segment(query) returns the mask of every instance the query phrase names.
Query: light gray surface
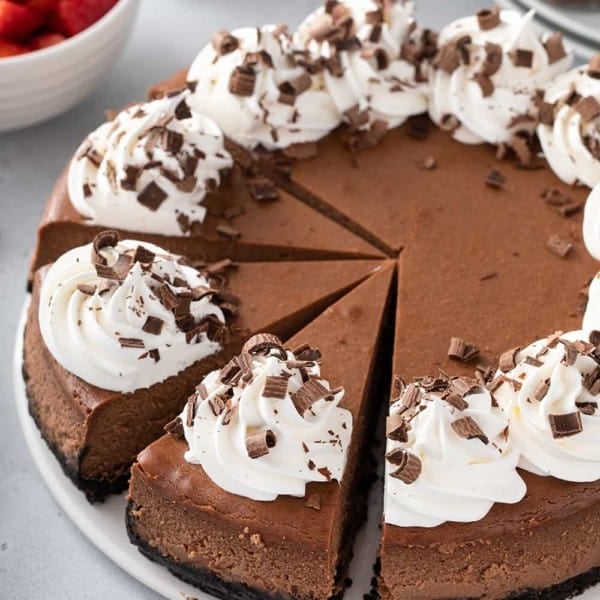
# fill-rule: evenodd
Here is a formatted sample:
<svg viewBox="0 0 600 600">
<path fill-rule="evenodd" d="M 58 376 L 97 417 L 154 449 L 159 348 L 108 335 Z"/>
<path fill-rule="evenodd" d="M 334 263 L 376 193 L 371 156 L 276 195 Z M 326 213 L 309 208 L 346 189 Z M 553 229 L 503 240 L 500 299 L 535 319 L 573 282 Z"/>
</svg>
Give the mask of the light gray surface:
<svg viewBox="0 0 600 600">
<path fill-rule="evenodd" d="M 43 204 L 53 184 L 82 138 L 102 121 L 105 108 L 119 107 L 144 96 L 145 89 L 152 83 L 187 65 L 215 29 L 282 21 L 295 27 L 303 16 L 319 4 L 319 0 L 219 0 L 143 0 L 133 36 L 105 83 L 85 102 L 65 115 L 35 128 L 8 134 L 0 134 L 0 209 L 0 384 L 0 599 L 7 600 L 155 599 L 159 597 L 124 573 L 82 536 L 57 507 L 38 474 L 21 437 L 13 404 L 12 377 L 12 353 L 16 324 L 24 299 L 26 270 Z M 480 0 L 419 0 L 418 19 L 430 28 L 438 28 L 452 18 L 469 13 L 488 3 Z"/>
</svg>

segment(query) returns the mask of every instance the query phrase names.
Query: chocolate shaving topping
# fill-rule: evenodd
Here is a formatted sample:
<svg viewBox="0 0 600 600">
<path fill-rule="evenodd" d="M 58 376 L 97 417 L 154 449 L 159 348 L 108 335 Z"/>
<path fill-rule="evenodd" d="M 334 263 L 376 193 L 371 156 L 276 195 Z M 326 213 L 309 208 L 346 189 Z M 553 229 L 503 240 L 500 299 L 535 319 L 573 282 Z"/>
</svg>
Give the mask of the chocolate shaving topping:
<svg viewBox="0 0 600 600">
<path fill-rule="evenodd" d="M 313 509 L 316 510 L 320 510 L 321 505 L 320 502 L 320 498 L 319 494 L 314 493 L 309 495 L 305 503 L 305 507 Z"/>
<path fill-rule="evenodd" d="M 487 437 L 473 418 L 469 416 L 457 419 L 451 423 L 451 426 L 457 435 L 468 440 L 473 439 L 479 439 L 482 443 L 486 444 L 490 443 Z"/>
<path fill-rule="evenodd" d="M 540 123 L 551 127 L 554 123 L 554 115 L 555 105 L 544 101 L 538 102 L 538 118 Z"/>
<path fill-rule="evenodd" d="M 600 79 L 600 54 L 595 54 L 590 60 L 588 65 L 587 72 L 588 76 L 593 78 Z"/>
<path fill-rule="evenodd" d="M 509 55 L 514 65 L 518 67 L 531 68 L 533 61 L 533 52 L 529 50 L 517 48 L 509 53 Z"/>
<path fill-rule="evenodd" d="M 475 345 L 467 343 L 463 339 L 456 337 L 451 337 L 450 344 L 447 353 L 448 357 L 465 362 L 469 361 L 476 357 L 479 353 L 478 349 Z"/>
<path fill-rule="evenodd" d="M 186 405 L 186 427 L 192 427 L 196 413 L 196 399 L 193 395 L 188 398 Z"/>
<path fill-rule="evenodd" d="M 96 292 L 97 286 L 93 284 L 89 284 L 81 283 L 77 285 L 77 290 L 86 295 L 92 295 Z"/>
<path fill-rule="evenodd" d="M 558 439 L 575 435 L 580 433 L 583 429 L 580 411 L 575 412 L 557 415 L 551 414 L 548 416 L 553 438 Z"/>
<path fill-rule="evenodd" d="M 452 406 L 458 410 L 462 411 L 468 408 L 469 406 L 468 402 L 464 400 L 464 398 L 461 394 L 451 392 L 442 396 L 442 398 Z"/>
<path fill-rule="evenodd" d="M 552 64 L 567 56 L 564 46 L 562 33 L 558 32 L 554 32 L 545 40 L 544 45 L 548 58 L 550 64 Z"/>
<path fill-rule="evenodd" d="M 540 382 L 536 387 L 534 393 L 534 397 L 537 401 L 541 401 L 546 395 L 550 387 L 550 379 L 546 379 Z"/>
<path fill-rule="evenodd" d="M 592 330 L 589 334 L 589 339 L 590 343 L 596 346 L 600 345 L 600 331 L 598 330 Z"/>
<path fill-rule="evenodd" d="M 125 176 L 120 182 L 121 186 L 124 190 L 131 191 L 135 191 L 137 186 L 137 181 L 139 176 L 141 172 L 141 168 L 131 165 L 126 165 L 124 171 L 125 169 Z"/>
<path fill-rule="evenodd" d="M 154 252 L 141 245 L 138 245 L 134 254 L 133 259 L 134 262 L 138 262 L 142 264 L 152 264 L 156 256 Z"/>
<path fill-rule="evenodd" d="M 218 416 L 222 414 L 226 410 L 227 406 L 227 402 L 228 398 L 220 394 L 215 394 L 212 398 L 208 400 L 208 403 L 214 416 Z"/>
<path fill-rule="evenodd" d="M 283 82 L 279 85 L 279 89 L 282 94 L 287 97 L 292 97 L 295 101 L 295 98 L 310 88 L 312 84 L 312 79 L 310 73 L 304 72 L 294 78 Z"/>
<path fill-rule="evenodd" d="M 119 337 L 118 340 L 122 348 L 144 348 L 145 346 L 143 340 L 136 338 Z"/>
<path fill-rule="evenodd" d="M 543 362 L 533 356 L 527 355 L 523 361 L 523 363 L 530 366 L 539 367 L 543 365 Z"/>
<path fill-rule="evenodd" d="M 313 362 L 321 359 L 321 353 L 319 349 L 312 347 L 308 344 L 303 344 L 291 350 L 297 360 L 304 361 L 309 361 Z"/>
<path fill-rule="evenodd" d="M 279 192 L 276 186 L 268 179 L 264 177 L 255 177 L 247 182 L 248 188 L 253 199 L 259 202 L 271 202 L 279 199 Z"/>
<path fill-rule="evenodd" d="M 284 361 L 287 357 L 287 356 L 280 339 L 276 336 L 268 333 L 260 333 L 253 336 L 246 341 L 242 349 L 242 353 L 247 353 L 251 355 L 263 354 L 267 355 L 272 350 L 276 350 L 278 356 Z"/>
<path fill-rule="evenodd" d="M 584 122 L 590 122 L 600 115 L 600 102 L 593 96 L 587 96 L 582 98 L 576 103 L 574 107 L 576 111 L 580 114 Z"/>
<path fill-rule="evenodd" d="M 103 248 L 110 247 L 116 247 L 119 241 L 119 235 L 117 231 L 113 230 L 105 230 L 100 232 L 94 237 L 92 245 L 92 262 L 95 266 L 99 264 L 106 265 L 108 261 L 99 253 Z"/>
<path fill-rule="evenodd" d="M 497 7 L 495 7 L 491 9 L 482 9 L 477 13 L 477 17 L 479 26 L 482 31 L 485 31 L 496 28 L 500 23 L 500 9 Z"/>
<path fill-rule="evenodd" d="M 234 227 L 230 225 L 225 223 L 221 223 L 216 226 L 216 230 L 218 234 L 226 238 L 231 239 L 237 239 L 241 236 L 241 232 Z"/>
<path fill-rule="evenodd" d="M 458 129 L 461 125 L 460 120 L 454 115 L 450 114 L 446 114 L 442 116 L 440 123 L 440 128 L 445 131 L 449 132 L 453 132 Z"/>
<path fill-rule="evenodd" d="M 420 475 L 422 470 L 422 464 L 420 459 L 416 456 L 409 452 L 404 450 L 400 450 L 400 453 L 393 454 L 394 461 L 393 465 L 398 465 L 397 469 L 390 473 L 390 476 L 400 480 L 407 485 L 414 483 Z"/>
<path fill-rule="evenodd" d="M 161 333 L 164 322 L 163 320 L 157 317 L 152 316 L 148 316 L 142 328 L 144 332 L 154 335 L 158 335 Z"/>
<path fill-rule="evenodd" d="M 484 73 L 476 73 L 473 77 L 474 80 L 480 87 L 483 97 L 488 97 L 492 95 L 495 89 L 494 85 L 489 76 Z"/>
<path fill-rule="evenodd" d="M 236 266 L 231 259 L 225 258 L 210 264 L 206 266 L 204 270 L 210 275 L 216 275 L 222 273 L 228 269 Z"/>
<path fill-rule="evenodd" d="M 222 56 L 230 53 L 236 50 L 239 46 L 239 40 L 229 32 L 224 30 L 219 30 L 212 36 L 212 45 L 219 56 Z"/>
<path fill-rule="evenodd" d="M 182 99 L 178 104 L 175 109 L 174 113 L 176 120 L 183 120 L 191 118 L 192 116 L 191 110 L 185 100 L 186 99 Z"/>
<path fill-rule="evenodd" d="M 331 481 L 332 477 L 332 476 L 331 472 L 328 467 L 324 466 L 325 467 L 321 467 L 317 468 L 317 470 L 327 481 Z"/>
<path fill-rule="evenodd" d="M 151 182 L 138 194 L 137 198 L 138 202 L 152 211 L 156 211 L 167 197 L 167 193 L 159 186 L 155 182 Z"/>
<path fill-rule="evenodd" d="M 563 239 L 557 234 L 552 234 L 548 240 L 546 245 L 549 250 L 561 258 L 565 258 L 573 248 L 573 244 L 567 240 Z"/>
<path fill-rule="evenodd" d="M 265 398 L 282 399 L 286 397 L 289 378 L 285 376 L 266 376 L 265 383 L 262 394 Z"/>
<path fill-rule="evenodd" d="M 247 435 L 245 442 L 246 449 L 249 457 L 253 459 L 259 458 L 269 453 L 270 448 L 273 448 L 276 444 L 276 436 L 272 430 L 265 430 L 259 432 Z"/>
<path fill-rule="evenodd" d="M 521 349 L 520 347 L 516 347 L 506 351 L 500 355 L 499 362 L 499 369 L 503 372 L 507 372 L 511 370 L 516 366 L 517 356 Z"/>
<path fill-rule="evenodd" d="M 88 183 L 84 183 L 82 187 L 84 197 L 89 198 L 91 195 L 92 197 L 92 190 L 89 184 Z"/>
<path fill-rule="evenodd" d="M 160 145 L 165 151 L 174 155 L 178 154 L 181 150 L 183 146 L 184 142 L 184 136 L 180 133 L 166 128 L 162 130 L 160 138 Z"/>
<path fill-rule="evenodd" d="M 359 106 L 356 105 L 346 110 L 343 114 L 346 119 L 350 125 L 354 128 L 359 129 L 364 126 L 368 124 L 369 120 L 369 115 L 368 110 L 360 110 Z"/>
<path fill-rule="evenodd" d="M 408 427 L 404 419 L 399 415 L 391 415 L 386 418 L 386 437 L 392 440 L 402 442 L 408 442 Z"/>
<path fill-rule="evenodd" d="M 164 284 L 158 288 L 157 292 L 159 300 L 168 310 L 172 310 L 176 308 L 179 304 L 179 300 L 171 289 L 168 284 Z"/>
<path fill-rule="evenodd" d="M 579 411 L 585 415 L 591 416 L 595 414 L 595 413 L 598 408 L 598 403 L 594 401 L 576 401 L 575 404 Z"/>
<path fill-rule="evenodd" d="M 513 150 L 517 157 L 521 166 L 526 167 L 530 166 L 532 163 L 532 153 L 527 139 L 519 135 L 513 135 L 511 139 L 509 144 L 511 149 Z"/>
<path fill-rule="evenodd" d="M 230 93 L 240 96 L 253 96 L 256 78 L 254 70 L 249 66 L 237 66 L 232 71 L 229 82 L 229 89 Z"/>
<path fill-rule="evenodd" d="M 180 417 L 178 416 L 164 426 L 164 431 L 176 439 L 184 439 L 184 432 L 183 423 Z"/>
<path fill-rule="evenodd" d="M 330 390 L 325 387 L 316 379 L 309 379 L 295 392 L 291 393 L 291 398 L 294 405 L 299 414 L 303 417 L 311 408 L 313 404 L 320 400 L 333 400 L 334 396 L 339 390 Z"/>
</svg>

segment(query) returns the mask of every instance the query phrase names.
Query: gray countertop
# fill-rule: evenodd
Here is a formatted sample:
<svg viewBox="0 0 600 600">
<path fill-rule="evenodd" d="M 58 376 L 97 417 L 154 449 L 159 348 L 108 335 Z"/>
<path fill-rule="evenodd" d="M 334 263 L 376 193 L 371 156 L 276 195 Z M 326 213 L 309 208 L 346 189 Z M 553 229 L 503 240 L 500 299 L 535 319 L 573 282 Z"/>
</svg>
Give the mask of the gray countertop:
<svg viewBox="0 0 600 600">
<path fill-rule="evenodd" d="M 58 508 L 39 475 L 22 438 L 15 411 L 12 384 L 12 356 L 16 324 L 24 301 L 27 264 L 35 239 L 36 229 L 45 200 L 56 179 L 83 137 L 103 120 L 105 109 L 119 107 L 143 97 L 146 87 L 188 64 L 217 28 L 285 22 L 294 27 L 320 0 L 252 0 L 142 0 L 138 19 L 132 36 L 124 52 L 104 83 L 83 103 L 63 116 L 36 127 L 0 136 L 0 205 L 4 215 L 0 220 L 0 306 L 0 481 L 0 597 L 5 600 L 98 599 L 153 599 L 159 597 L 122 571 L 90 543 Z M 477 0 L 438 1 L 422 0 L 418 4 L 418 20 L 432 28 L 438 28 L 453 18 L 470 13 L 488 3 Z"/>
</svg>

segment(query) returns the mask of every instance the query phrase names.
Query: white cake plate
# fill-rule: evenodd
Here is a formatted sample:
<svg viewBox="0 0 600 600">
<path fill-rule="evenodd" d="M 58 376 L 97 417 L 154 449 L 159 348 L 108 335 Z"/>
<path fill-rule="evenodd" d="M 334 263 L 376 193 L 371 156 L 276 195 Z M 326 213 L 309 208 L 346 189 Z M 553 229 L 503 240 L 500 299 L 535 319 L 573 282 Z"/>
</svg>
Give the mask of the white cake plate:
<svg viewBox="0 0 600 600">
<path fill-rule="evenodd" d="M 84 495 L 64 474 L 60 465 L 41 437 L 36 425 L 28 411 L 28 404 L 22 374 L 23 334 L 29 302 L 27 297 L 20 319 L 15 345 L 13 372 L 15 396 L 18 416 L 29 451 L 54 499 L 67 516 L 94 545 L 122 569 L 148 587 L 171 600 L 190 598 L 197 600 L 212 600 L 213 596 L 200 591 L 176 578 L 164 567 L 148 560 L 129 542 L 125 527 L 125 515 L 126 501 L 125 494 L 110 497 L 105 503 L 90 505 Z M 354 556 L 349 575 L 353 583 L 344 596 L 349 600 L 362 600 L 364 594 L 369 592 L 378 545 L 379 533 L 378 525 L 381 513 L 381 482 L 379 478 L 371 491 L 369 521 L 359 530 L 354 550 Z"/>
</svg>

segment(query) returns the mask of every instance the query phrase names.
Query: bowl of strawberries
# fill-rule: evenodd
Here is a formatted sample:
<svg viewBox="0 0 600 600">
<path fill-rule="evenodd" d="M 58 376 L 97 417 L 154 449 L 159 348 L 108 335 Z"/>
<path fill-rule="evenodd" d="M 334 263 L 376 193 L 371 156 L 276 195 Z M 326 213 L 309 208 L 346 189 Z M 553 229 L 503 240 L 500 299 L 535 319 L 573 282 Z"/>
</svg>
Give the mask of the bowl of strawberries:
<svg viewBox="0 0 600 600">
<path fill-rule="evenodd" d="M 0 0 L 0 132 L 16 129 L 39 123 L 64 112 L 75 105 L 92 91 L 115 61 L 131 31 L 138 5 L 138 0 Z"/>
</svg>

